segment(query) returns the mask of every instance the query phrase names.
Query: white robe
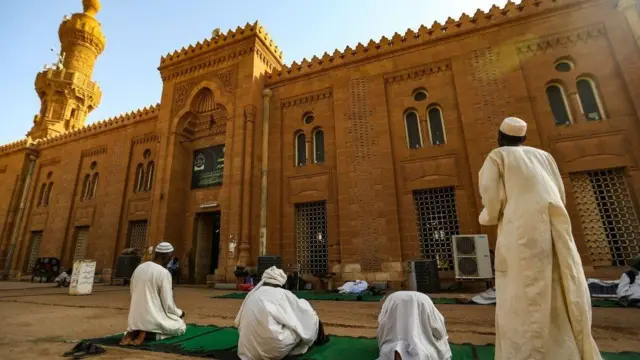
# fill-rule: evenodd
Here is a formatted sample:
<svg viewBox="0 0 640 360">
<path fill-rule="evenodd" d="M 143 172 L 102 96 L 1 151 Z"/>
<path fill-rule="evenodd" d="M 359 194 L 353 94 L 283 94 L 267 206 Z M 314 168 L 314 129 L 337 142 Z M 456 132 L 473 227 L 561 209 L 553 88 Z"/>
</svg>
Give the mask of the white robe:
<svg viewBox="0 0 640 360">
<path fill-rule="evenodd" d="M 130 286 L 131 296 L 131 302 L 128 319 L 128 331 L 139 330 L 156 333 L 166 336 L 179 336 L 184 334 L 186 330 L 186 325 L 180 317 L 183 312 L 174 304 L 171 275 L 167 269 L 151 261 L 148 261 L 138 266 L 133 273 Z"/>
<path fill-rule="evenodd" d="M 640 300 L 640 273 L 637 272 L 635 280 L 631 285 L 629 276 L 625 273 L 623 273 L 620 279 L 617 290 L 617 296 L 620 298 L 625 298 L 629 300 Z"/>
<path fill-rule="evenodd" d="M 307 300 L 297 298 L 291 291 L 264 285 L 249 293 L 243 303 L 236 320 L 239 333 L 238 354 L 241 360 L 278 360 L 290 355 L 297 355 L 304 354 L 315 341 L 317 337 L 319 322 L 318 316 Z"/>
<path fill-rule="evenodd" d="M 572 236 L 570 219 L 565 207 L 565 191 L 557 165 L 551 155 L 535 148 L 521 146 L 497 148 L 490 153 L 479 173 L 479 186 L 484 208 L 479 219 L 481 225 L 498 225 L 495 264 L 496 288 L 496 360 L 581 359 L 602 359 L 591 333 L 591 300 L 580 257 Z"/>
<path fill-rule="evenodd" d="M 406 291 L 398 291 L 387 297 L 378 318 L 377 340 L 380 349 L 379 360 L 394 360 L 397 351 L 403 359 L 436 360 L 450 360 L 452 355 L 448 341 L 444 318 L 427 295 L 418 292 Z"/>
</svg>

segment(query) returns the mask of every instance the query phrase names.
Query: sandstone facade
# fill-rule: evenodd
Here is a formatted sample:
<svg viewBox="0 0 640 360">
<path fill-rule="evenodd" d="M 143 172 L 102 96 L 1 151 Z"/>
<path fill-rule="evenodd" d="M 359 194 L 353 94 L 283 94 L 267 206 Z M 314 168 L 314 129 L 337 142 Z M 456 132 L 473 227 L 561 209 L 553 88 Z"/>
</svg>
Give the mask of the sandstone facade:
<svg viewBox="0 0 640 360">
<path fill-rule="evenodd" d="M 281 255 L 284 264 L 299 264 L 306 271 L 334 271 L 339 278 L 400 282 L 405 278 L 407 260 L 437 257 L 444 277 L 452 271 L 450 235 L 487 233 L 494 243 L 495 229 L 480 228 L 476 219 L 482 207 L 477 188 L 477 174 L 488 152 L 496 146 L 497 127 L 505 116 L 515 115 L 529 122 L 529 144 L 553 153 L 564 177 L 575 239 L 587 271 L 619 266 L 639 252 L 640 154 L 640 20 L 637 1 L 573 0 L 527 0 L 513 4 L 412 31 L 285 66 L 280 51 L 257 22 L 162 57 L 159 69 L 164 84 L 160 104 L 80 128 L 99 91 L 86 103 L 79 97 L 55 101 L 80 109 L 69 122 L 70 110 L 48 113 L 51 121 L 34 125 L 31 138 L 0 147 L 0 259 L 14 274 L 27 271 L 34 256 L 58 256 L 67 267 L 76 257 L 96 258 L 99 270 L 113 269 L 115 258 L 126 246 L 145 247 L 163 240 L 172 241 L 183 264 L 183 276 L 198 284 L 212 278 L 232 281 L 235 264 L 255 264 L 260 253 Z M 70 66 L 48 70 L 48 78 L 61 79 Z M 75 66 L 92 85 L 91 67 Z"/>
</svg>

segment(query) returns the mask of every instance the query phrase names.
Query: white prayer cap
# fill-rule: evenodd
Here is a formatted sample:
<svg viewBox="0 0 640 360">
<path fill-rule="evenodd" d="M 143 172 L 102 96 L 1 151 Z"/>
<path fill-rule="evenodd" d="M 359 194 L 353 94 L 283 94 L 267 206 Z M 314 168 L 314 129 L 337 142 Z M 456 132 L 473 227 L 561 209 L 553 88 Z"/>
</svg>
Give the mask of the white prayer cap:
<svg viewBox="0 0 640 360">
<path fill-rule="evenodd" d="M 282 286 L 286 283 L 287 279 L 287 275 L 280 269 L 274 266 L 273 266 L 264 271 L 262 276 L 262 280 L 267 283 Z"/>
<path fill-rule="evenodd" d="M 506 117 L 500 126 L 499 130 L 506 135 L 521 137 L 526 136 L 527 127 L 527 123 L 524 121 L 516 117 Z"/>
<path fill-rule="evenodd" d="M 155 252 L 160 253 L 169 253 L 174 251 L 174 249 L 172 245 L 170 243 L 166 242 L 162 242 L 158 244 L 155 249 Z"/>
</svg>

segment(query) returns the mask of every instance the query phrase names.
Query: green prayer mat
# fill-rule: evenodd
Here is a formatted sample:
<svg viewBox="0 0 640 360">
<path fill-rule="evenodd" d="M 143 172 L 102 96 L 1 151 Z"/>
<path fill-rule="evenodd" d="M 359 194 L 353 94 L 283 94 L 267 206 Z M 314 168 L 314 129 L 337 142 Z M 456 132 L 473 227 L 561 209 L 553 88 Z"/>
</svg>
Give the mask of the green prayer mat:
<svg viewBox="0 0 640 360">
<path fill-rule="evenodd" d="M 293 292 L 299 299 L 314 300 L 339 301 L 354 301 L 379 302 L 383 297 L 383 295 L 374 295 L 369 292 L 365 292 L 361 294 L 342 294 L 329 292 L 310 291 L 306 290 L 304 291 L 299 291 Z M 244 299 L 249 292 L 235 292 L 224 295 L 214 296 L 211 298 L 241 299 Z"/>
<path fill-rule="evenodd" d="M 232 327 L 204 326 L 189 324 L 184 335 L 163 340 L 146 342 L 138 347 L 124 347 L 128 348 L 198 357 L 207 357 L 222 360 L 238 360 L 237 353 L 237 344 L 239 337 L 237 329 Z M 287 359 L 326 360 L 344 359 L 355 360 L 375 360 L 378 356 L 378 347 L 376 339 L 339 336 L 330 336 L 329 342 L 323 345 L 311 347 L 306 354 Z M 450 344 L 454 360 L 494 360 L 494 345 Z M 603 353 L 604 360 L 640 360 L 640 353 L 624 352 L 622 353 Z M 119 334 L 102 338 L 87 340 L 94 343 L 109 346 L 118 346 L 123 334 Z"/>
<path fill-rule="evenodd" d="M 351 294 L 342 294 L 329 292 L 309 291 L 298 291 L 293 293 L 300 299 L 323 301 L 352 301 L 379 302 L 384 297 L 381 295 L 374 295 L 368 292 L 359 295 Z M 434 304 L 450 304 L 473 305 L 478 305 L 467 299 L 449 298 L 435 298 L 431 298 Z M 624 307 L 616 301 L 612 300 L 592 299 L 592 307 L 598 307 L 611 308 Z M 223 295 L 215 296 L 211 298 L 230 299 L 244 299 L 249 292 L 235 292 Z"/>
</svg>

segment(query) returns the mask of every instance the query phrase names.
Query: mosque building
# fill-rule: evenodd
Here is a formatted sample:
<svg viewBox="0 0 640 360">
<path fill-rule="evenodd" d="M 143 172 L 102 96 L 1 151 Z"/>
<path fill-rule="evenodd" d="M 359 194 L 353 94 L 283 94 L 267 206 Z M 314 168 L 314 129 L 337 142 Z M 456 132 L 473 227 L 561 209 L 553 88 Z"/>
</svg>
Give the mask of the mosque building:
<svg viewBox="0 0 640 360">
<path fill-rule="evenodd" d="M 107 43 L 99 21 L 99 0 L 83 0 L 84 11 L 65 17 L 58 30 L 62 50 L 59 61 L 36 74 L 35 89 L 42 102 L 26 138 L 0 147 L 0 271 L 13 278 L 30 273 L 38 257 L 58 257 L 66 268 L 76 259 L 96 259 L 98 272 L 109 278 L 118 255 L 126 248 L 145 249 L 164 240 L 172 243 L 182 264 L 182 275 L 190 282 L 234 281 L 235 265 L 255 265 L 260 255 L 281 255 L 283 266 L 298 266 L 303 273 L 335 273 L 336 278 L 389 282 L 400 287 L 407 275 L 408 260 L 436 259 L 442 276 L 451 276 L 453 268 L 452 234 L 488 234 L 491 244 L 495 243 L 495 229 L 480 227 L 477 219 L 482 206 L 477 183 L 479 170 L 488 153 L 497 146 L 497 127 L 506 116 L 517 116 L 528 122 L 528 144 L 549 151 L 556 159 L 563 178 L 574 237 L 587 273 L 618 267 L 640 252 L 640 169 L 640 6 L 638 0 L 524 0 L 416 29 L 284 65 L 281 50 L 256 21 L 162 56 L 158 70 L 163 82 L 160 103 L 88 125 L 86 116 L 100 104 L 101 91 L 92 74 Z"/>
</svg>

